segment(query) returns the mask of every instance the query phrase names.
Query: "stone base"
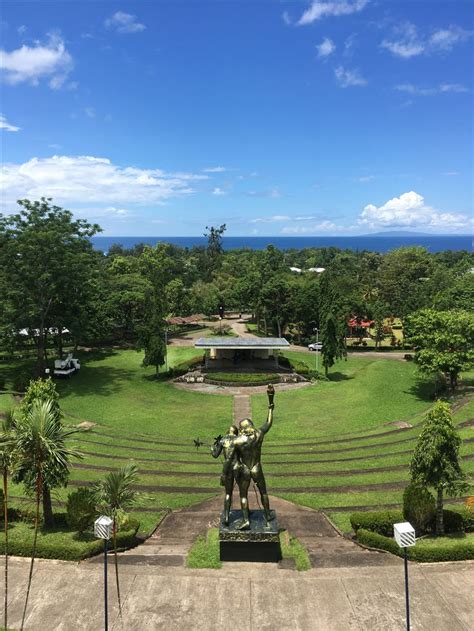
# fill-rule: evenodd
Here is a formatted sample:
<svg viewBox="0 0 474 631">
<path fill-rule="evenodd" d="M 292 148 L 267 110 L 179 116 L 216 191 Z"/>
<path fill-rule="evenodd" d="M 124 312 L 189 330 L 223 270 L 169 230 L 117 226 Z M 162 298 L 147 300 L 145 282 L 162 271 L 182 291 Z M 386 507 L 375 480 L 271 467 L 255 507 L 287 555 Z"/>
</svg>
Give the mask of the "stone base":
<svg viewBox="0 0 474 631">
<path fill-rule="evenodd" d="M 221 514 L 221 522 L 219 531 L 220 561 L 247 562 L 278 562 L 282 559 L 276 514 L 272 510 L 274 517 L 267 526 L 263 510 L 250 511 L 250 530 L 238 530 L 242 520 L 242 514 L 240 510 L 231 511 L 229 526 L 223 524 Z"/>
</svg>

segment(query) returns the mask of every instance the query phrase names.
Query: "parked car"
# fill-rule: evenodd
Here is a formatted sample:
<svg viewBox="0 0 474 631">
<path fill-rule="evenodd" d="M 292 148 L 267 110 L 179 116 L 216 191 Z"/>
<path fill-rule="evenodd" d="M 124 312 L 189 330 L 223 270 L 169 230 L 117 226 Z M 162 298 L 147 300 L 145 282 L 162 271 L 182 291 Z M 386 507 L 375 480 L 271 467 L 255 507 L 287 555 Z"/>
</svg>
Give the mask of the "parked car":
<svg viewBox="0 0 474 631">
<path fill-rule="evenodd" d="M 315 342 L 308 345 L 308 350 L 311 351 L 321 351 L 323 346 L 321 342 Z"/>
</svg>

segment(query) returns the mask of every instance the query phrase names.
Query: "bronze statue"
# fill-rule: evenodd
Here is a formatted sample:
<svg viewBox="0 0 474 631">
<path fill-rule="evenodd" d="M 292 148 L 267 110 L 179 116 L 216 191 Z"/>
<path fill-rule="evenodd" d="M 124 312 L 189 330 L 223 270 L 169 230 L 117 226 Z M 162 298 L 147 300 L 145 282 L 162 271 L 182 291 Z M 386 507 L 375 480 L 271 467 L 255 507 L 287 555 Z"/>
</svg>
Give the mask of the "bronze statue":
<svg viewBox="0 0 474 631">
<path fill-rule="evenodd" d="M 274 398 L 275 392 L 271 383 L 267 389 L 269 403 L 267 420 L 261 428 L 257 429 L 250 419 L 243 419 L 240 423 L 238 436 L 233 431 L 237 429 L 233 425 L 229 430 L 229 434 L 223 437 L 218 436 L 212 449 L 212 456 L 217 457 L 223 450 L 225 459 L 220 483 L 225 486 L 226 492 L 224 506 L 224 524 L 228 526 L 232 497 L 232 490 L 235 478 L 239 488 L 240 500 L 243 519 L 239 527 L 240 530 L 250 529 L 250 522 L 248 500 L 248 491 L 251 480 L 256 484 L 260 494 L 265 518 L 267 525 L 272 521 L 274 515 L 270 508 L 265 479 L 261 463 L 261 450 L 264 437 L 271 427 L 273 420 Z"/>
<path fill-rule="evenodd" d="M 238 433 L 238 429 L 235 425 L 231 425 L 226 436 L 217 436 L 211 449 L 212 457 L 217 458 L 222 452 L 224 456 L 224 461 L 223 468 L 220 480 L 221 485 L 225 487 L 224 512 L 224 516 L 223 521 L 225 525 L 229 525 L 229 520 L 235 476 L 237 472 L 239 465 L 237 458 L 235 446 L 235 442 Z"/>
</svg>

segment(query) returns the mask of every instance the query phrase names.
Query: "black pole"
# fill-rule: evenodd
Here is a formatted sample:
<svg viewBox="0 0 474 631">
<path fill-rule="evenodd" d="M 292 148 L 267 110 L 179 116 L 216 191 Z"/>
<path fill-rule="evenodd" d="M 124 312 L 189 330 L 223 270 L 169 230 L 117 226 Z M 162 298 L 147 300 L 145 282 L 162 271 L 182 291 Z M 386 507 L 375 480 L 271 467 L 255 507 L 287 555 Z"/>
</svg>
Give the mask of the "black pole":
<svg viewBox="0 0 474 631">
<path fill-rule="evenodd" d="M 406 609 L 406 627 L 407 631 L 410 631 L 410 619 L 409 596 L 408 572 L 408 562 L 407 549 L 405 546 L 404 551 L 404 556 L 405 578 L 405 587 Z"/>
<path fill-rule="evenodd" d="M 104 538 L 104 599 L 105 621 L 105 631 L 108 631 L 108 594 L 107 571 L 107 554 L 108 540 Z"/>
</svg>

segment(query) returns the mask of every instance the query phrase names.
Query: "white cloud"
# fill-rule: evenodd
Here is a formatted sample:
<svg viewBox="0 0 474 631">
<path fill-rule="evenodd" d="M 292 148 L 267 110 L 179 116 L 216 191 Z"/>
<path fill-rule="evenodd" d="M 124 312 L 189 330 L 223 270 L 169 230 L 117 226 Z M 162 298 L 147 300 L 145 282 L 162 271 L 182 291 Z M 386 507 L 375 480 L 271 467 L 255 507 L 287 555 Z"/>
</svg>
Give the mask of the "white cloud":
<svg viewBox="0 0 474 631">
<path fill-rule="evenodd" d="M 300 222 L 316 220 L 317 217 L 309 215 L 294 216 L 284 215 L 275 215 L 267 217 L 260 217 L 250 220 L 250 223 L 276 223 L 290 221 Z"/>
<path fill-rule="evenodd" d="M 442 93 L 461 93 L 470 91 L 466 87 L 460 84 L 442 84 L 432 87 L 423 87 L 407 83 L 409 84 L 402 84 L 396 85 L 394 89 L 398 91 L 410 94 L 414 96 L 433 96 Z"/>
<path fill-rule="evenodd" d="M 217 166 L 215 167 L 208 167 L 203 169 L 203 172 L 208 173 L 221 173 L 227 171 L 227 168 L 222 166 Z"/>
<path fill-rule="evenodd" d="M 339 65 L 335 70 L 335 76 L 340 86 L 344 88 L 352 86 L 363 86 L 367 85 L 368 81 L 360 75 L 359 71 L 355 70 L 350 70 L 346 69 Z"/>
<path fill-rule="evenodd" d="M 460 27 L 455 25 L 453 25 L 445 29 L 441 29 L 434 32 L 429 39 L 428 42 L 429 47 L 435 50 L 446 51 L 450 51 L 455 45 L 468 39 L 472 34 L 471 32 L 467 31 Z"/>
<path fill-rule="evenodd" d="M 17 126 L 9 124 L 5 116 L 1 115 L 0 116 L 0 129 L 11 132 L 16 132 L 20 130 L 21 128 Z"/>
<path fill-rule="evenodd" d="M 284 11 L 282 14 L 282 18 L 284 23 L 287 25 L 291 25 L 291 19 L 289 14 L 288 11 Z"/>
<path fill-rule="evenodd" d="M 17 29 L 17 31 L 19 35 L 23 35 L 27 30 L 27 29 L 26 25 L 20 25 Z"/>
<path fill-rule="evenodd" d="M 433 228 L 445 230 L 452 229 L 466 228 L 469 223 L 469 218 L 461 213 L 441 212 L 426 204 L 423 196 L 413 191 L 409 191 L 388 201 L 380 207 L 370 204 L 365 207 L 359 217 L 359 224 L 366 225 L 372 229 L 377 228 L 420 228 L 429 229 Z"/>
<path fill-rule="evenodd" d="M 280 222 L 289 221 L 291 220 L 291 217 L 286 215 L 272 215 L 274 216 L 264 217 L 255 218 L 251 220 L 250 219 L 250 223 L 276 223 Z"/>
<path fill-rule="evenodd" d="M 33 47 L 23 45 L 18 49 L 8 52 L 0 49 L 0 67 L 5 81 L 12 85 L 25 82 L 38 86 L 40 79 L 49 79 L 49 86 L 53 89 L 60 89 L 73 67 L 72 57 L 66 49 L 64 42 L 58 34 L 49 34 L 47 44 L 36 43 Z"/>
<path fill-rule="evenodd" d="M 118 208 L 117 208 L 113 206 L 109 206 L 104 209 L 107 214 L 118 217 L 124 217 L 128 215 L 129 215 L 129 213 L 128 209 Z"/>
<path fill-rule="evenodd" d="M 89 118 L 94 118 L 96 117 L 96 113 L 94 108 L 92 107 L 88 107 L 84 108 L 84 110 L 85 115 Z"/>
<path fill-rule="evenodd" d="M 366 176 L 362 176 L 358 178 L 358 181 L 361 183 L 368 183 L 374 180 L 376 176 L 372 175 L 368 175 Z"/>
<path fill-rule="evenodd" d="M 440 84 L 439 87 L 439 91 L 443 93 L 450 92 L 458 93 L 467 92 L 469 91 L 466 87 L 461 84 Z"/>
<path fill-rule="evenodd" d="M 137 204 L 162 203 L 170 198 L 193 193 L 192 184 L 207 177 L 188 173 L 167 173 L 159 169 L 147 169 L 132 167 L 124 167 L 113 164 L 109 159 L 89 156 L 54 156 L 50 158 L 33 158 L 22 164 L 5 164 L 2 169 L 0 180 L 4 193 L 10 199 L 26 198 L 37 199 L 42 196 L 53 197 L 55 201 L 79 204 L 86 204 L 91 202 L 109 204 Z"/>
<path fill-rule="evenodd" d="M 259 191 L 253 190 L 247 192 L 246 194 L 251 197 L 260 197 L 271 198 L 276 199 L 282 197 L 282 193 L 280 191 L 278 187 L 272 187 L 272 188 L 264 190 Z"/>
<path fill-rule="evenodd" d="M 331 39 L 326 37 L 319 45 L 316 45 L 316 49 L 318 50 L 318 57 L 322 57 L 325 58 L 329 56 L 336 50 L 336 46 Z"/>
<path fill-rule="evenodd" d="M 390 40 L 386 39 L 382 41 L 381 47 L 387 49 L 394 55 L 406 59 L 423 54 L 428 54 L 448 52 L 457 44 L 467 40 L 473 34 L 457 26 L 451 26 L 446 29 L 440 29 L 436 31 L 429 37 L 421 37 L 415 25 L 408 22 L 397 26 L 394 30 L 394 38 Z"/>
<path fill-rule="evenodd" d="M 310 6 L 302 15 L 298 22 L 299 25 L 305 25 L 310 24 L 325 17 L 348 15 L 358 12 L 365 8 L 369 0 L 314 0 Z"/>
<path fill-rule="evenodd" d="M 127 34 L 141 32 L 147 27 L 145 25 L 136 21 L 136 16 L 120 11 L 116 11 L 112 16 L 105 20 L 105 26 L 110 29 L 114 30 L 119 33 Z"/>
<path fill-rule="evenodd" d="M 213 195 L 218 196 L 223 196 L 227 194 L 227 192 L 223 190 L 223 189 L 219 187 L 215 187 L 212 192 Z"/>
<path fill-rule="evenodd" d="M 338 225 L 329 220 L 325 220 L 318 223 L 306 226 L 286 226 L 282 228 L 281 233 L 284 234 L 317 234 L 322 232 L 327 233 L 335 233 L 351 231 L 353 226 L 346 227 Z"/>
<path fill-rule="evenodd" d="M 407 59 L 408 58 L 422 54 L 425 50 L 425 45 L 419 38 L 416 26 L 413 24 L 408 22 L 398 26 L 394 29 L 395 33 L 398 37 L 398 39 L 390 40 L 382 40 L 381 47 L 390 51 L 393 55 Z"/>
<path fill-rule="evenodd" d="M 457 171 L 448 171 L 443 173 L 444 176 L 453 177 L 460 175 L 461 174 Z"/>
</svg>

